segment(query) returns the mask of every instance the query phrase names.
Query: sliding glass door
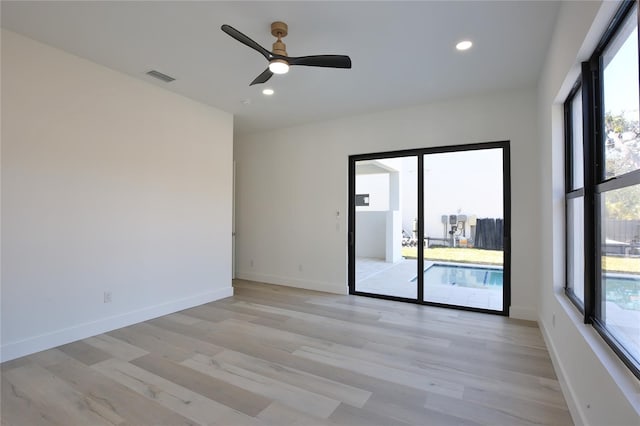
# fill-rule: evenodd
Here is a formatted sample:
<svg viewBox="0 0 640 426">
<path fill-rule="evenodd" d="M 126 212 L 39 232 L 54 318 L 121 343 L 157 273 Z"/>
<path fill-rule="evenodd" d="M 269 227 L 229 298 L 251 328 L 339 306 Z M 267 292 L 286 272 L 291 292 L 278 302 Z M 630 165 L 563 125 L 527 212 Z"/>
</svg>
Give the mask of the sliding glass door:
<svg viewBox="0 0 640 426">
<path fill-rule="evenodd" d="M 355 291 L 415 300 L 418 296 L 416 276 L 417 264 L 416 257 L 404 257 L 403 248 L 411 244 L 416 245 L 418 235 L 415 226 L 417 215 L 417 204 L 415 196 L 417 189 L 417 156 L 392 157 L 355 161 Z"/>
<path fill-rule="evenodd" d="M 424 155 L 424 254 L 425 258 L 423 300 L 428 302 L 499 311 L 503 311 L 504 267 L 504 214 L 503 151 L 501 147 L 488 149 L 445 152 Z"/>
<path fill-rule="evenodd" d="M 482 144 L 434 148 L 387 153 L 350 156 L 349 279 L 349 293 L 508 315 L 510 293 L 509 288 L 509 158 L 508 141 Z"/>
</svg>

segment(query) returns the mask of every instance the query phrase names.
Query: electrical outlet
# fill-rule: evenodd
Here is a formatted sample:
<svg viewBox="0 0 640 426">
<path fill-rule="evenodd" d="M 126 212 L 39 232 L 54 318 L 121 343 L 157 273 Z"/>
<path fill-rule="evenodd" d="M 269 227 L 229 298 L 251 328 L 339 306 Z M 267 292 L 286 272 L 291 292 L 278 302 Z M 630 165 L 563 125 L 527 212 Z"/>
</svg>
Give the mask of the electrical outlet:
<svg viewBox="0 0 640 426">
<path fill-rule="evenodd" d="M 299 264 L 298 267 L 299 272 L 303 272 L 303 265 L 301 264 Z"/>
<path fill-rule="evenodd" d="M 253 268 L 254 266 L 254 261 L 252 258 L 250 261 L 250 267 Z"/>
<path fill-rule="evenodd" d="M 556 321 L 556 317 L 554 312 L 552 315 L 552 326 L 555 327 Z"/>
<path fill-rule="evenodd" d="M 109 291 L 105 291 L 103 297 L 103 303 L 111 303 L 112 301 L 112 293 Z"/>
</svg>

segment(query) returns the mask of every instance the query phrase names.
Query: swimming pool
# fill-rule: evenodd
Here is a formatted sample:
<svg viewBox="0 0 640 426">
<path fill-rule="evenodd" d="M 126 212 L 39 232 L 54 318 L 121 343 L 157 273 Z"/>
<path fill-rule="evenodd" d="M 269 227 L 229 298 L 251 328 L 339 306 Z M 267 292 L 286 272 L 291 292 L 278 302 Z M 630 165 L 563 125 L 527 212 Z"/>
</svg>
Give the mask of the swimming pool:
<svg viewBox="0 0 640 426">
<path fill-rule="evenodd" d="M 424 270 L 424 279 L 425 285 L 432 284 L 437 284 L 454 285 L 462 287 L 481 288 L 495 288 L 502 287 L 503 283 L 503 272 L 502 268 L 494 267 L 469 266 L 448 264 L 441 264 L 435 263 Z"/>
<path fill-rule="evenodd" d="M 623 309 L 640 311 L 640 277 L 631 275 L 619 274 L 612 273 L 604 275 L 603 285 L 606 296 L 606 301 L 613 302 Z"/>
<path fill-rule="evenodd" d="M 424 285 L 435 284 L 483 289 L 497 289 L 503 287 L 503 269 L 499 267 L 475 266 L 452 264 L 435 263 L 425 269 L 424 274 Z M 607 301 L 616 303 L 619 307 L 629 310 L 640 310 L 640 276 L 610 273 L 605 275 L 603 283 Z M 416 281 L 416 276 L 410 281 Z"/>
</svg>

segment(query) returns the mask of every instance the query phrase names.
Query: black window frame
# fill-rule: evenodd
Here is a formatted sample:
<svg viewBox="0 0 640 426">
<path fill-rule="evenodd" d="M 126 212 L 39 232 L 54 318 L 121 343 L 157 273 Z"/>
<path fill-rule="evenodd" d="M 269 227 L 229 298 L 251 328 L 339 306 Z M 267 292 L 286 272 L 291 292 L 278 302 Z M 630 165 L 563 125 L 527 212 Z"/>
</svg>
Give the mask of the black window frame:
<svg viewBox="0 0 640 426">
<path fill-rule="evenodd" d="M 614 190 L 640 185 L 640 169 L 609 178 L 605 178 L 605 143 L 604 127 L 605 115 L 604 108 L 603 55 L 626 21 L 635 10 L 636 18 L 640 24 L 640 6 L 638 0 L 624 0 L 609 25 L 589 60 L 581 64 L 581 75 L 569 94 L 564 104 L 565 146 L 565 247 L 569 248 L 569 239 L 568 206 L 569 200 L 582 196 L 584 200 L 584 300 L 583 304 L 570 288 L 569 275 L 568 252 L 565 258 L 565 293 L 571 301 L 583 314 L 584 324 L 591 324 L 604 340 L 620 358 L 636 377 L 640 378 L 640 359 L 636 359 L 611 332 L 602 319 L 602 261 L 602 222 L 601 201 L 602 195 Z M 572 189 L 573 169 L 573 145 L 578 142 L 573 140 L 573 127 L 571 105 L 579 89 L 582 93 L 583 157 L 583 188 Z M 638 59 L 640 63 L 640 39 L 638 46 Z M 640 83 L 640 72 L 638 78 Z"/>
<path fill-rule="evenodd" d="M 574 189 L 573 175 L 575 165 L 573 164 L 575 144 L 584 142 L 575 140 L 573 132 L 574 124 L 573 104 L 578 93 L 582 94 L 582 83 L 580 79 L 574 84 L 564 104 L 565 155 L 565 246 L 567 251 L 565 258 L 565 294 L 580 311 L 584 313 L 584 302 L 578 298 L 570 285 L 570 269 L 574 266 L 569 264 L 569 241 L 570 235 L 569 230 L 571 225 L 569 215 L 569 202 L 573 199 L 583 198 L 584 204 L 584 172 L 583 175 L 583 186 Z M 583 164 L 584 162 L 584 146 L 583 148 Z"/>
<path fill-rule="evenodd" d="M 510 140 L 474 143 L 403 150 L 352 155 L 348 157 L 349 192 L 348 251 L 348 282 L 349 294 L 410 303 L 504 316 L 508 317 L 511 306 L 511 261 L 512 257 L 511 242 L 511 168 Z M 476 151 L 488 149 L 501 149 L 503 165 L 503 257 L 503 298 L 502 311 L 459 305 L 455 305 L 424 300 L 423 274 L 417 274 L 418 280 L 417 295 L 415 299 L 382 294 L 364 292 L 356 289 L 356 217 L 355 200 L 353 196 L 356 192 L 356 165 L 358 161 L 400 157 L 417 157 L 417 215 L 418 219 L 417 232 L 423 245 L 426 240 L 424 232 L 424 156 L 429 154 Z M 424 271 L 424 254 L 423 250 L 417 250 L 417 271 Z"/>
</svg>

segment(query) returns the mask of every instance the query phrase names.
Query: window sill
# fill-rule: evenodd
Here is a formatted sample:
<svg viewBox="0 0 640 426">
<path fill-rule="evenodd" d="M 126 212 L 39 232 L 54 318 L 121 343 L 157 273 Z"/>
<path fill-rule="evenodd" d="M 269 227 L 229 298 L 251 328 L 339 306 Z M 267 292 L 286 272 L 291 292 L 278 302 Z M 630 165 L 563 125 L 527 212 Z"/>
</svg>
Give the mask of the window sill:
<svg viewBox="0 0 640 426">
<path fill-rule="evenodd" d="M 640 416 L 640 381 L 628 368 L 592 326 L 583 322 L 583 315 L 579 310 L 564 293 L 556 294 L 556 299 L 563 309 L 584 340 L 591 349 L 597 358 L 618 387 L 629 403 L 635 409 L 636 415 Z"/>
</svg>

